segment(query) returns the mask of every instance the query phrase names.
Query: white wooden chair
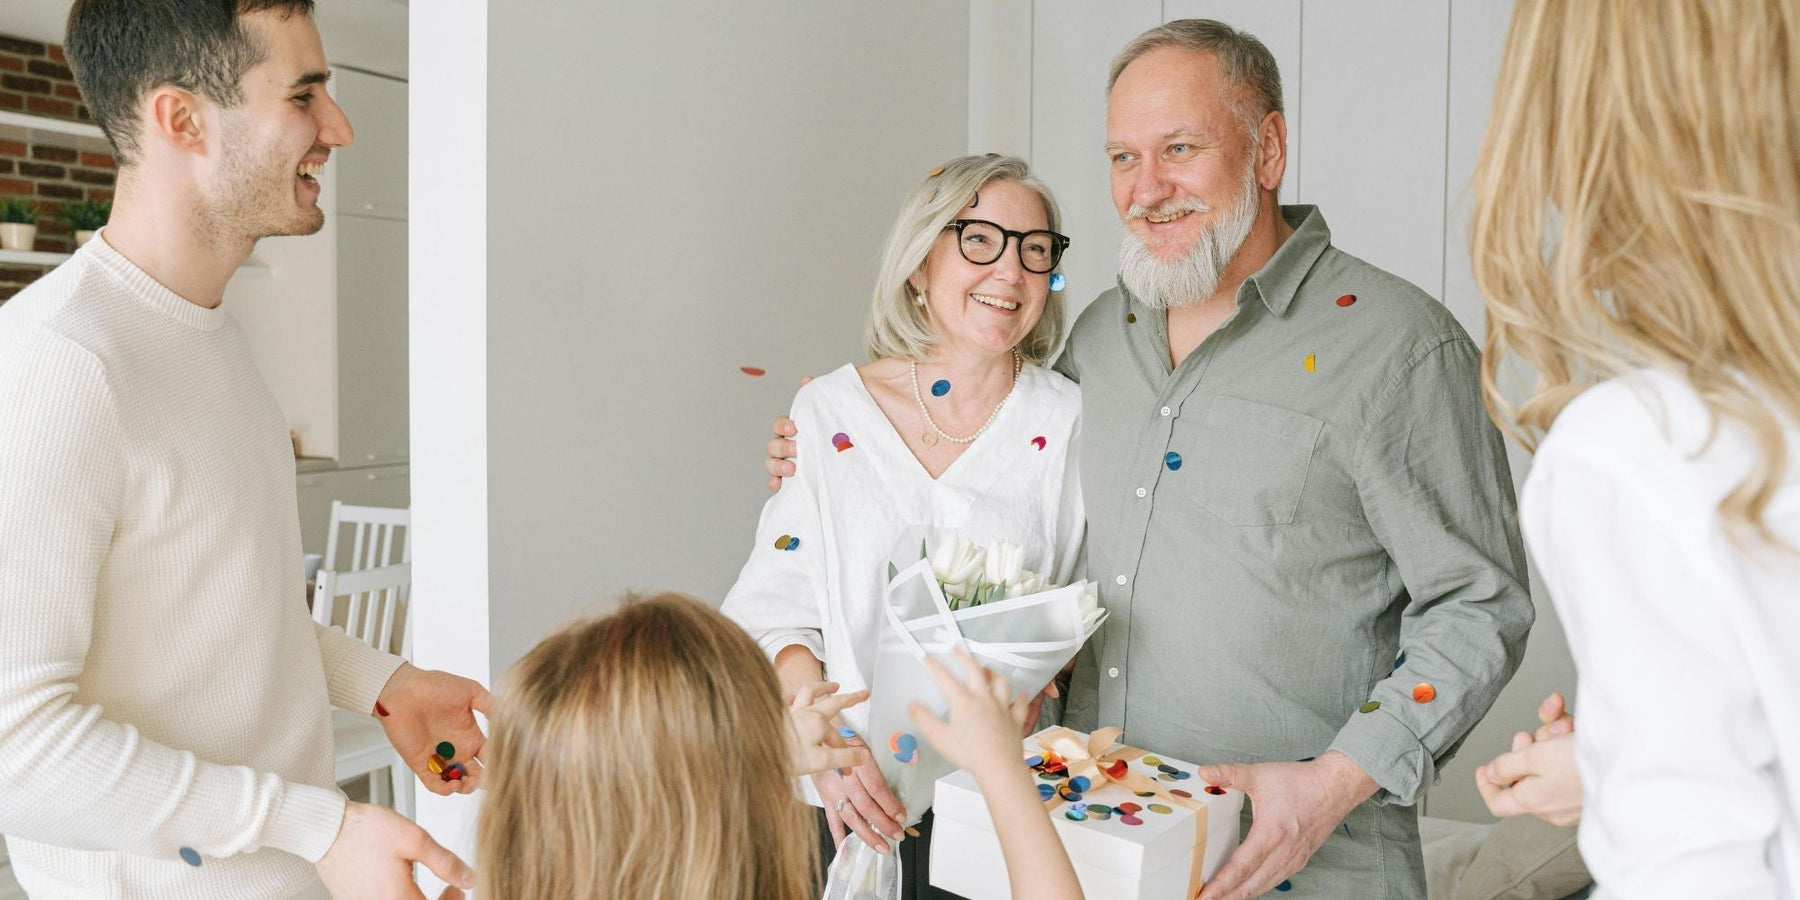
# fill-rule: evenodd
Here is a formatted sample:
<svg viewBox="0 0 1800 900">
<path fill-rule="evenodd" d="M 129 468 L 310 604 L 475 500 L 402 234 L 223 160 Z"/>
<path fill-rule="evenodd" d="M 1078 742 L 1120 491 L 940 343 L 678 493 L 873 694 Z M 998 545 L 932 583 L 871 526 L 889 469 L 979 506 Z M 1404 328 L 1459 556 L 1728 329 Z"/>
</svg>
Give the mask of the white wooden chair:
<svg viewBox="0 0 1800 900">
<path fill-rule="evenodd" d="M 322 568 L 335 571 L 353 571 L 410 562 L 410 546 L 411 534 L 409 509 L 350 505 L 334 500 L 332 504 Z M 350 555 L 339 564 L 340 539 L 346 526 L 351 529 Z M 399 546 L 398 557 L 394 554 L 396 541 Z"/>
<path fill-rule="evenodd" d="M 410 564 L 403 563 L 341 573 L 324 567 L 318 574 L 314 594 L 313 617 L 325 626 L 341 626 L 351 636 L 377 649 L 394 653 L 396 646 L 410 648 L 410 627 L 407 596 L 411 578 Z M 369 777 L 371 803 L 390 803 L 396 811 L 409 818 L 413 815 L 413 774 L 389 742 L 379 722 L 368 714 L 332 709 L 336 753 L 336 781 L 341 782 L 360 777 Z"/>
</svg>

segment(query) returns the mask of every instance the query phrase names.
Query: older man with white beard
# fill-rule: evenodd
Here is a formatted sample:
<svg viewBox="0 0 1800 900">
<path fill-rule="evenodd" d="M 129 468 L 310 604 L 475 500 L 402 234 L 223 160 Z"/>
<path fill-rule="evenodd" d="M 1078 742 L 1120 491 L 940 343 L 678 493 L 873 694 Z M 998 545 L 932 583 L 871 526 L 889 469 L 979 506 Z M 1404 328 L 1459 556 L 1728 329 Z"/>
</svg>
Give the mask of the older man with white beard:
<svg viewBox="0 0 1800 900">
<path fill-rule="evenodd" d="M 1081 315 L 1057 368 L 1083 386 L 1082 482 L 1089 515 L 1089 567 L 1112 617 L 1075 672 L 1064 721 L 1077 726 L 1120 725 L 1131 744 L 1205 763 L 1200 777 L 1245 790 L 1253 812 L 1243 844 L 1201 895 L 1209 900 L 1281 890 L 1293 897 L 1424 898 L 1425 892 L 1414 805 L 1517 667 L 1533 616 L 1506 455 L 1479 397 L 1477 348 L 1451 315 L 1421 290 L 1335 248 L 1318 209 L 1277 203 L 1286 160 L 1286 129 L 1276 62 L 1258 40 L 1214 21 L 1180 20 L 1145 33 L 1115 59 L 1109 88 L 1108 141 L 1114 201 L 1126 228 L 1118 284 Z"/>
</svg>

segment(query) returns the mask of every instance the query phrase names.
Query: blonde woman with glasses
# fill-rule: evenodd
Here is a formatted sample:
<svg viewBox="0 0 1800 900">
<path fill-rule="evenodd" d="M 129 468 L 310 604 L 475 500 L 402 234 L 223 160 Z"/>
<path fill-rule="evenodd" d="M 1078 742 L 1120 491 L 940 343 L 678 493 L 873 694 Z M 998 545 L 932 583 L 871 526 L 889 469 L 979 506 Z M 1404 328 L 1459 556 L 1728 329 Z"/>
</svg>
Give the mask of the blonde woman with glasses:
<svg viewBox="0 0 1800 900">
<path fill-rule="evenodd" d="M 1529 734 L 1477 776 L 1491 806 L 1502 812 L 1535 811 L 1553 819 L 1580 817 L 1580 848 L 1605 897 L 1792 897 L 1800 888 L 1800 381 L 1800 3 L 1790 0 L 1520 0 L 1516 7 L 1476 185 L 1472 254 L 1489 313 L 1484 383 L 1493 417 L 1537 452 L 1521 505 L 1527 541 L 1564 623 L 1579 672 L 1578 725 Z M 1516 390 L 1511 361 L 1536 382 Z"/>
<path fill-rule="evenodd" d="M 753 640 L 716 610 L 682 594 L 628 599 L 611 615 L 575 621 L 537 645 L 503 677 L 486 749 L 486 797 L 477 827 L 480 899 L 509 900 L 813 900 L 818 862 L 814 814 L 794 795 L 793 776 L 852 762 L 826 721 L 862 694 L 832 695 L 833 684 L 807 685 L 794 705 L 784 702 L 770 663 Z M 1018 898 L 1079 900 L 1080 888 L 1025 768 L 1016 763 L 1023 703 L 1009 702 L 1008 688 L 964 656 L 960 679 L 935 669 L 950 705 L 948 722 L 916 709 L 913 715 L 921 733 L 957 764 L 971 767 L 989 803 Z"/>
</svg>

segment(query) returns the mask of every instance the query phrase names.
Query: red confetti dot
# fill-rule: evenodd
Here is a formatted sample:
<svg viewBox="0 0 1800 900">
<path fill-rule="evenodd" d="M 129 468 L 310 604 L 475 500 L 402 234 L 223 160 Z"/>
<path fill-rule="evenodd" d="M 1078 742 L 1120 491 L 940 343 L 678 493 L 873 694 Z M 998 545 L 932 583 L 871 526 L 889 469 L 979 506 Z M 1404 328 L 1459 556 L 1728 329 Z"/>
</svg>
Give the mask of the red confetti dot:
<svg viewBox="0 0 1800 900">
<path fill-rule="evenodd" d="M 747 366 L 741 366 L 740 371 L 744 374 L 753 377 L 761 377 L 767 373 L 763 368 Z"/>
<path fill-rule="evenodd" d="M 375 710 L 378 715 L 382 717 L 388 717 L 390 714 L 378 700 L 375 705 Z"/>
<path fill-rule="evenodd" d="M 1223 795 L 1227 793 L 1225 789 L 1217 785 L 1209 785 L 1204 789 L 1208 794 L 1215 795 Z"/>
<path fill-rule="evenodd" d="M 1413 699 L 1417 702 L 1423 704 L 1432 702 L 1436 696 L 1436 692 L 1434 686 L 1428 683 L 1422 682 L 1414 686 L 1412 693 Z"/>
<path fill-rule="evenodd" d="M 1115 779 L 1122 778 L 1128 771 L 1128 763 L 1124 760 L 1116 760 L 1105 770 L 1108 776 Z"/>
<path fill-rule="evenodd" d="M 1192 794 L 1184 790 L 1178 789 L 1171 789 L 1170 792 L 1173 795 L 1184 798 L 1192 799 Z"/>
<path fill-rule="evenodd" d="M 1358 298 L 1353 294 L 1347 294 L 1337 298 L 1336 303 L 1339 307 L 1348 307 L 1354 304 Z"/>
<path fill-rule="evenodd" d="M 1036 436 L 1029 442 L 1036 446 L 1039 451 L 1045 449 L 1047 442 L 1045 437 L 1041 436 Z"/>
</svg>

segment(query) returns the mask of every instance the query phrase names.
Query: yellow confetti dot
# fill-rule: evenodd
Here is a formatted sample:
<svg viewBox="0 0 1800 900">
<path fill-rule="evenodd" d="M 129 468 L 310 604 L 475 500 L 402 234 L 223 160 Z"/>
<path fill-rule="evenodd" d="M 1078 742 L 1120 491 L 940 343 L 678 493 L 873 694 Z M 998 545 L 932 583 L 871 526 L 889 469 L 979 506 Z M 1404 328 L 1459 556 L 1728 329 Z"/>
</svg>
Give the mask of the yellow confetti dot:
<svg viewBox="0 0 1800 900">
<path fill-rule="evenodd" d="M 1303 364 L 1306 371 L 1313 372 L 1316 370 L 1316 355 L 1309 354 L 1305 359 Z"/>
</svg>

